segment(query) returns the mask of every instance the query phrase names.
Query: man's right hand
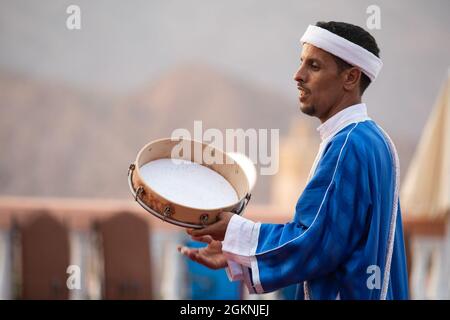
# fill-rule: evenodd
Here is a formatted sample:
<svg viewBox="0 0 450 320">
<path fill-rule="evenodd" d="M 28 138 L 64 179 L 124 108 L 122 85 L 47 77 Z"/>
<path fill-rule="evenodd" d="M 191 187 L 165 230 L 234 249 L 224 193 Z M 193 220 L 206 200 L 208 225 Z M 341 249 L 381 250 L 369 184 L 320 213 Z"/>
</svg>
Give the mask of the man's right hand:
<svg viewBox="0 0 450 320">
<path fill-rule="evenodd" d="M 203 242 L 208 244 L 208 246 L 201 248 L 191 248 L 183 246 L 178 246 L 178 251 L 192 260 L 197 262 L 209 268 L 214 269 L 219 269 L 227 267 L 227 260 L 222 252 L 222 245 L 221 241 L 216 241 L 210 236 L 202 236 L 198 237 L 192 236 L 192 240 L 197 241 Z"/>
</svg>

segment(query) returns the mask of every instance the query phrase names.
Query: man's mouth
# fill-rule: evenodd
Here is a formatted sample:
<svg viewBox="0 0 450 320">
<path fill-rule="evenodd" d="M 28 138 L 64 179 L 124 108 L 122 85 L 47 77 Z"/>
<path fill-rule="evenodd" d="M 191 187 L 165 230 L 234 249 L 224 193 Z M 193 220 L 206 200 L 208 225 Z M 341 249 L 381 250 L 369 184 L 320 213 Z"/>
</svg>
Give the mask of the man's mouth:
<svg viewBox="0 0 450 320">
<path fill-rule="evenodd" d="M 297 87 L 300 93 L 300 98 L 301 100 L 307 97 L 310 93 L 310 91 L 306 89 L 299 85 Z"/>
<path fill-rule="evenodd" d="M 310 93 L 310 91 L 302 86 L 301 85 L 297 85 L 298 90 L 302 93 L 306 94 Z"/>
</svg>

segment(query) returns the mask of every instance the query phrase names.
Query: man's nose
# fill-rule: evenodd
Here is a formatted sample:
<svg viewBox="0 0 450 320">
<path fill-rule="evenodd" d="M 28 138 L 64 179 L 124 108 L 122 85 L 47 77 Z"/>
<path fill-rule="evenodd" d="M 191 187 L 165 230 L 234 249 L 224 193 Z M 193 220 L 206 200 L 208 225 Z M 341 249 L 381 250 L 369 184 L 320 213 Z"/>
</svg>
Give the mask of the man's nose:
<svg viewBox="0 0 450 320">
<path fill-rule="evenodd" d="M 302 67 L 301 65 L 294 75 L 294 80 L 297 82 L 305 82 L 305 77 L 304 72 Z"/>
</svg>

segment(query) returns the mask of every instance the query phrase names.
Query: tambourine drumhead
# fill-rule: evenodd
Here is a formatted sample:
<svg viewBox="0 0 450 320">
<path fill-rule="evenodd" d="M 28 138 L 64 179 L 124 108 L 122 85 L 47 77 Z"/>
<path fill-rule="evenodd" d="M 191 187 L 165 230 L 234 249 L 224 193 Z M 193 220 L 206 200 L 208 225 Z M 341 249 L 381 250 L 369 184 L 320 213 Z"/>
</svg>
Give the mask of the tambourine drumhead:
<svg viewBox="0 0 450 320">
<path fill-rule="evenodd" d="M 159 159 L 148 162 L 139 168 L 140 176 L 143 182 L 150 188 L 166 199 L 192 208 L 198 208 L 204 210 L 211 210 L 228 206 L 238 202 L 237 193 L 228 181 L 217 172 L 197 163 L 185 160 L 175 159 Z"/>
<path fill-rule="evenodd" d="M 129 184 L 132 192 L 136 199 L 145 209 L 161 219 L 180 226 L 197 228 L 215 222 L 219 213 L 225 211 L 230 211 L 241 214 L 249 200 L 254 181 L 249 181 L 249 164 L 242 161 L 242 157 L 238 157 L 234 154 L 230 156 L 219 149 L 207 144 L 192 140 L 167 138 L 151 142 L 142 148 L 138 154 L 135 162 L 130 166 L 129 175 Z M 179 171 L 180 175 L 177 181 L 170 170 Z M 186 195 L 176 194 L 183 191 L 182 185 L 193 190 L 185 191 Z M 204 184 L 208 184 L 210 188 L 200 185 L 196 186 L 197 180 Z M 187 179 L 194 178 L 194 181 L 183 181 L 182 175 Z M 188 199 L 191 193 L 197 199 Z M 191 173 L 181 172 L 187 168 Z M 177 183 L 177 185 L 172 187 L 169 183 Z M 155 172 L 159 170 L 167 170 L 167 172 Z M 177 165 L 182 164 L 179 168 L 173 169 Z M 154 177 L 149 177 L 149 173 L 153 173 Z M 213 197 L 214 189 L 217 194 Z M 192 177 L 195 173 L 199 177 Z M 204 196 L 198 192 L 205 192 Z M 189 166 L 188 163 L 195 163 Z M 170 163 L 174 164 L 170 168 Z"/>
</svg>

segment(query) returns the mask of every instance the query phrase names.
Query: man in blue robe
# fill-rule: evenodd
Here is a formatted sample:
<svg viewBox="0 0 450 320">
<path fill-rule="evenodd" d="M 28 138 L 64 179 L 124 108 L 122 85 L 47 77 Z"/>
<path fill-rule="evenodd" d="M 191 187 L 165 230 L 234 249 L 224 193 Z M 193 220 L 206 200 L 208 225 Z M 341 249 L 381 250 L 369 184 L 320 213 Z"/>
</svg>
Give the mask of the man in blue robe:
<svg viewBox="0 0 450 320">
<path fill-rule="evenodd" d="M 307 184 L 296 205 L 293 220 L 285 224 L 258 223 L 228 212 L 220 214 L 218 222 L 199 230 L 187 230 L 193 239 L 208 243 L 207 247 L 200 249 L 180 247 L 179 251 L 192 259 L 211 268 L 226 268 L 230 279 L 244 281 L 250 293 L 262 293 L 269 292 L 297 283 L 297 299 L 408 299 L 407 272 L 399 196 L 399 161 L 395 147 L 388 135 L 368 116 L 365 104 L 361 102 L 361 96 L 370 83 L 375 79 L 382 66 L 378 47 L 374 38 L 362 28 L 342 22 L 320 22 L 313 26 L 309 26 L 302 39 L 303 47 L 300 66 L 294 78 L 298 85 L 301 112 L 319 118 L 321 123 L 318 129 L 322 141 Z"/>
</svg>

